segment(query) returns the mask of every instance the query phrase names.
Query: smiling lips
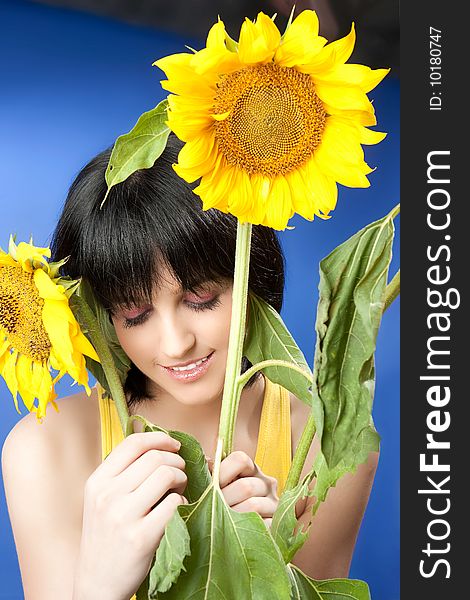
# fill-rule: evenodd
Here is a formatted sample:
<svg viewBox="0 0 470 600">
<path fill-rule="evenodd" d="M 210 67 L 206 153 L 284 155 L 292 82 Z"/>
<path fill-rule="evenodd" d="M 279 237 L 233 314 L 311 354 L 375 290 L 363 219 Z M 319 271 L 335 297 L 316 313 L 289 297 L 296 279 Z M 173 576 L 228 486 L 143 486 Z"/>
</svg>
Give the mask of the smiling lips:
<svg viewBox="0 0 470 600">
<path fill-rule="evenodd" d="M 203 376 L 207 371 L 211 363 L 214 352 L 211 352 L 208 356 L 188 364 L 179 366 L 169 367 L 162 367 L 166 373 L 176 380 L 184 382 L 191 382 L 196 380 Z"/>
</svg>

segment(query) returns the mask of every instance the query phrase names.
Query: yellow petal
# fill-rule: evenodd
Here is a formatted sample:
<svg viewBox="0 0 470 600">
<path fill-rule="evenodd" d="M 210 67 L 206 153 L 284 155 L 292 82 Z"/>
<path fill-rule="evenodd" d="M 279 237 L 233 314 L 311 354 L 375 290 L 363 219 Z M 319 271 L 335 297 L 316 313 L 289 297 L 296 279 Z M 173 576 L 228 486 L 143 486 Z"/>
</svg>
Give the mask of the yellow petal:
<svg viewBox="0 0 470 600">
<path fill-rule="evenodd" d="M 201 135 L 193 140 L 185 144 L 181 150 L 178 157 L 178 164 L 174 166 L 175 172 L 187 182 L 192 183 L 209 172 L 214 168 L 217 157 L 217 147 L 215 144 L 215 136 L 213 131 L 206 135 Z"/>
<path fill-rule="evenodd" d="M 309 61 L 305 63 L 299 64 L 295 67 L 298 71 L 315 76 L 334 67 L 336 63 L 336 56 L 334 51 L 331 47 L 331 45 L 328 45 L 323 48 L 315 55 L 313 57 L 309 57 Z"/>
<path fill-rule="evenodd" d="M 240 68 L 241 64 L 238 54 L 230 51 L 225 48 L 205 48 L 192 56 L 191 66 L 197 75 L 204 75 L 208 76 L 213 73 L 229 73 Z"/>
<path fill-rule="evenodd" d="M 388 73 L 391 69 L 379 69 L 373 70 L 366 66 L 357 64 L 338 64 L 333 68 L 323 73 L 318 74 L 316 78 L 317 83 L 321 81 L 338 85 L 354 85 L 359 87 L 363 92 L 367 93 L 376 87 Z"/>
<path fill-rule="evenodd" d="M 182 71 L 187 73 L 190 69 L 190 65 L 193 54 L 187 53 L 177 53 L 157 60 L 152 64 L 162 70 L 166 75 L 170 79 L 179 77 Z"/>
<path fill-rule="evenodd" d="M 378 132 L 378 131 L 371 130 L 365 127 L 360 127 L 360 143 L 362 144 L 371 145 L 379 143 L 387 136 L 387 133 Z"/>
<path fill-rule="evenodd" d="M 47 260 L 43 257 L 51 257 L 51 252 L 49 248 L 40 248 L 24 242 L 20 242 L 16 249 L 16 258 L 26 272 L 32 272 L 34 267 L 34 263 L 38 263 L 48 268 Z"/>
<path fill-rule="evenodd" d="M 224 23 L 219 20 L 210 30 L 207 38 L 206 47 L 193 55 L 191 59 L 191 66 L 198 75 L 202 75 L 210 73 L 214 69 L 219 73 L 228 73 L 240 67 L 240 61 L 236 52 L 229 51 L 226 47 L 226 33 Z"/>
<path fill-rule="evenodd" d="M 187 77 L 182 76 L 177 79 L 167 80 L 161 81 L 162 88 L 172 93 L 190 97 L 194 99 L 194 103 L 198 103 L 200 99 L 204 101 L 208 99 L 212 99 L 215 95 L 216 91 L 215 80 L 206 83 L 196 76 L 192 69 L 191 72 Z"/>
<path fill-rule="evenodd" d="M 366 94 L 357 86 L 352 86 L 337 84 L 321 81 L 315 81 L 315 88 L 316 92 L 322 101 L 329 105 L 331 105 L 343 110 L 356 110 L 373 112 L 373 108 Z"/>
<path fill-rule="evenodd" d="M 77 334 L 73 339 L 73 346 L 76 352 L 78 352 L 91 358 L 97 362 L 101 362 L 95 350 L 90 341 L 86 337 L 81 330 Z"/>
<path fill-rule="evenodd" d="M 328 40 L 318 35 L 319 25 L 318 18 L 314 10 L 303 10 L 288 28 L 281 40 L 280 45 L 275 54 L 275 62 L 281 66 L 290 67 L 311 62 L 318 53 L 325 45 Z"/>
<path fill-rule="evenodd" d="M 304 180 L 301 174 L 301 169 L 296 169 L 286 175 L 286 180 L 289 185 L 291 193 L 291 200 L 294 211 L 306 219 L 311 221 L 315 213 L 315 207 L 314 196 L 311 192 L 310 188 Z"/>
<path fill-rule="evenodd" d="M 197 136 L 210 133 L 214 126 L 214 121 L 211 115 L 208 114 L 203 116 L 189 113 L 189 111 L 180 111 L 176 117 L 176 113 L 169 112 L 168 125 L 180 140 L 187 142 L 196 138 Z"/>
<path fill-rule="evenodd" d="M 235 174 L 235 167 L 228 166 L 221 161 L 219 169 L 215 170 L 211 178 L 203 179 L 198 187 L 194 189 L 195 193 L 199 194 L 203 202 L 203 209 L 207 210 L 211 208 L 216 208 L 227 213 L 227 202 L 228 192 L 231 188 L 232 184 L 232 180 Z"/>
<path fill-rule="evenodd" d="M 72 361 L 73 346 L 69 333 L 69 321 L 71 320 L 68 307 L 64 303 L 53 300 L 49 300 L 45 302 L 42 311 L 42 318 L 44 327 L 46 331 L 55 354 L 60 359 L 60 364 L 66 366 L 67 370 L 75 368 Z"/>
<path fill-rule="evenodd" d="M 336 107 L 331 106 L 324 102 L 324 108 L 328 115 L 332 115 L 353 123 L 365 126 L 373 126 L 377 124 L 377 121 L 375 116 L 375 112 L 372 105 L 373 112 L 353 110 L 343 110 Z"/>
<path fill-rule="evenodd" d="M 7 338 L 2 342 L 0 344 L 0 361 L 4 355 L 7 351 L 10 345 L 8 338 Z M 0 333 L 0 338 L 2 335 L 0 331 Z"/>
<path fill-rule="evenodd" d="M 265 63 L 271 60 L 280 42 L 280 32 L 272 20 L 265 13 L 260 12 L 255 23 L 246 18 L 241 28 L 238 51 L 238 55 L 242 63 L 247 64 Z"/>
<path fill-rule="evenodd" d="M 16 409 L 19 414 L 20 412 L 17 398 L 18 390 L 18 383 L 16 377 L 16 364 L 18 356 L 18 351 L 14 351 L 10 354 L 8 354 L 6 359 L 4 362 L 3 368 L 1 373 L 13 397 Z"/>
<path fill-rule="evenodd" d="M 35 269 L 33 276 L 33 280 L 36 287 L 41 298 L 51 300 L 56 300 L 60 302 L 66 301 L 63 287 L 54 283 L 46 273 L 41 269 Z"/>
<path fill-rule="evenodd" d="M 30 410 L 33 405 L 35 397 L 34 393 L 36 391 L 32 384 L 33 379 L 32 360 L 25 356 L 19 353 L 16 365 L 16 379 L 18 383 L 18 391 L 26 407 Z"/>
<path fill-rule="evenodd" d="M 335 54 L 335 59 L 337 63 L 345 63 L 350 57 L 353 51 L 356 39 L 354 22 L 353 22 L 350 33 L 344 37 L 330 43 L 328 46 Z"/>
<path fill-rule="evenodd" d="M 6 254 L 0 254 L 0 266 L 17 266 L 18 264 L 10 255 Z"/>
<path fill-rule="evenodd" d="M 326 120 L 324 130 L 322 136 L 322 141 L 315 154 L 316 157 L 319 152 L 327 154 L 334 162 L 336 158 L 345 162 L 358 164 L 364 160 L 364 153 L 360 143 L 360 135 L 358 127 L 350 124 L 348 122 L 334 116 L 329 116 Z"/>
<path fill-rule="evenodd" d="M 232 186 L 228 194 L 228 202 L 227 206 L 228 212 L 236 216 L 243 222 L 245 222 L 245 215 L 250 215 L 253 207 L 253 196 L 251 183 L 248 175 L 244 170 L 236 169 Z"/>
<path fill-rule="evenodd" d="M 335 180 L 331 177 L 327 176 L 318 166 L 313 157 L 305 166 L 301 173 L 304 178 L 304 181 L 308 181 L 308 185 L 314 199 L 315 209 L 315 214 L 318 216 L 326 215 L 336 207 L 338 192 L 337 186 Z"/>
<path fill-rule="evenodd" d="M 293 209 L 290 188 L 284 176 L 281 175 L 272 180 L 270 193 L 266 205 L 266 212 L 263 224 L 277 230 L 284 230 L 288 221 L 293 216 Z"/>
<path fill-rule="evenodd" d="M 226 33 L 225 26 L 222 20 L 220 20 L 215 24 L 213 25 L 209 31 L 206 41 L 206 47 L 212 49 L 216 48 L 223 49 L 225 48 Z"/>
<path fill-rule="evenodd" d="M 316 153 L 315 158 L 316 163 L 323 172 L 334 178 L 337 182 L 349 187 L 354 187 L 365 188 L 370 186 L 370 183 L 360 167 L 337 160 L 333 162 L 327 160 L 325 163 L 325 154 Z"/>
</svg>

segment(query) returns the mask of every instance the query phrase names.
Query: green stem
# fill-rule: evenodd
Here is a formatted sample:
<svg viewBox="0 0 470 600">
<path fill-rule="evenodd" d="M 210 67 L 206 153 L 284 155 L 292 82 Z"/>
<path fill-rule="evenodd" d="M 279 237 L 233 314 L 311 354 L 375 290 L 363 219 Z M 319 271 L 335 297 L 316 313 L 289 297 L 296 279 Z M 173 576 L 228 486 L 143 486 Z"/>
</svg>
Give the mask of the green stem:
<svg viewBox="0 0 470 600">
<path fill-rule="evenodd" d="M 399 269 L 385 289 L 383 298 L 384 300 L 384 305 L 383 312 L 385 312 L 393 302 L 397 298 L 400 293 L 400 271 Z"/>
<path fill-rule="evenodd" d="M 274 367 L 282 367 L 294 370 L 305 377 L 311 384 L 313 380 L 311 373 L 304 370 L 300 367 L 293 363 L 289 363 L 285 361 L 281 360 L 273 359 L 269 359 L 261 362 L 254 365 L 244 373 L 238 377 L 237 385 L 242 389 L 252 376 L 257 372 L 265 368 Z"/>
<path fill-rule="evenodd" d="M 251 233 L 252 227 L 250 223 L 243 223 L 238 222 L 236 248 L 234 277 L 232 297 L 232 310 L 226 370 L 219 428 L 219 439 L 222 440 L 223 448 L 220 459 L 222 459 L 232 451 L 234 430 L 240 397 L 241 389 L 236 383 L 240 374 L 245 330 L 251 239 Z"/>
<path fill-rule="evenodd" d="M 298 483 L 311 445 L 316 431 L 316 427 L 313 417 L 313 413 L 310 413 L 309 417 L 302 433 L 300 440 L 296 449 L 286 482 L 284 490 L 288 490 L 294 488 Z M 399 269 L 384 291 L 384 306 L 383 313 L 390 306 L 400 293 L 400 270 Z M 395 216 L 399 211 L 399 204 L 394 210 Z M 242 375 L 245 377 L 249 371 Z M 261 365 L 255 365 L 256 368 Z"/>
<path fill-rule="evenodd" d="M 316 428 L 313 416 L 313 411 L 311 411 L 296 449 L 292 463 L 288 473 L 288 475 L 284 489 L 284 492 L 295 487 L 298 483 L 311 445 L 316 432 Z"/>
<path fill-rule="evenodd" d="M 102 332 L 98 322 L 93 312 L 85 300 L 76 293 L 71 297 L 70 302 L 74 313 L 77 317 L 83 329 L 86 329 L 91 339 L 92 344 L 99 357 L 111 394 L 116 406 L 123 432 L 125 436 L 131 433 L 128 429 L 128 423 L 129 417 L 128 408 L 122 385 L 106 340 Z"/>
</svg>

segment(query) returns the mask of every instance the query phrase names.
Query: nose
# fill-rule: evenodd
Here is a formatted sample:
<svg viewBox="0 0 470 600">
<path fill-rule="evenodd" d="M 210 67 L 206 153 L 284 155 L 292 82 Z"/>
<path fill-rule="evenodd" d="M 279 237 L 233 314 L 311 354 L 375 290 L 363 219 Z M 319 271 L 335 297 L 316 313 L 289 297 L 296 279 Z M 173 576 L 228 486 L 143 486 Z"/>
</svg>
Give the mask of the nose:
<svg viewBox="0 0 470 600">
<path fill-rule="evenodd" d="M 165 318 L 160 320 L 160 346 L 162 353 L 163 359 L 174 360 L 183 360 L 188 354 L 196 343 L 196 337 L 189 323 L 185 319 L 177 318 L 173 315 L 167 315 Z"/>
</svg>

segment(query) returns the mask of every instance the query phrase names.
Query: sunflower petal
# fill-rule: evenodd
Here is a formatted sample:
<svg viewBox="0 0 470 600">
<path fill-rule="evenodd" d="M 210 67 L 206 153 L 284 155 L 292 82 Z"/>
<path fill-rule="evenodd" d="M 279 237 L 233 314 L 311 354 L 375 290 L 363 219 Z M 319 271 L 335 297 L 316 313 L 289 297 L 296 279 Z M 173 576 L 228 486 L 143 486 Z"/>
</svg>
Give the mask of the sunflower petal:
<svg viewBox="0 0 470 600">
<path fill-rule="evenodd" d="M 335 53 L 336 63 L 345 63 L 350 57 L 353 51 L 355 44 L 356 40 L 355 27 L 353 22 L 350 33 L 344 37 L 330 43 L 328 46 Z"/>
<path fill-rule="evenodd" d="M 292 203 L 291 192 L 290 188 L 284 176 L 278 176 L 272 181 L 269 196 L 266 205 L 266 214 L 264 224 L 276 230 L 284 230 L 288 221 L 294 214 Z"/>
<path fill-rule="evenodd" d="M 329 82 L 319 81 L 316 84 L 316 92 L 322 101 L 328 104 L 343 110 L 356 110 L 372 112 L 373 110 L 372 105 L 367 96 L 358 86 L 351 86 L 335 84 Z"/>
<path fill-rule="evenodd" d="M 16 376 L 16 364 L 18 356 L 18 351 L 14 351 L 8 354 L 6 360 L 4 361 L 3 368 L 1 373 L 13 397 L 16 409 L 19 414 L 21 414 L 18 405 L 17 394 L 18 396 L 18 382 Z"/>
<path fill-rule="evenodd" d="M 379 69 L 373 70 L 366 66 L 358 64 L 337 64 L 334 68 L 321 73 L 317 74 L 316 81 L 321 81 L 337 85 L 351 85 L 358 86 L 363 92 L 367 93 L 376 87 L 390 71 L 390 69 Z"/>
<path fill-rule="evenodd" d="M 260 12 L 255 23 L 246 18 L 241 28 L 239 42 L 238 55 L 242 63 L 247 64 L 265 63 L 272 59 L 276 50 L 279 45 L 281 36 L 278 29 L 272 20 L 265 13 Z"/>
<path fill-rule="evenodd" d="M 305 10 L 297 16 L 297 17 L 288 28 L 281 40 L 280 45 L 275 54 L 275 62 L 281 66 L 286 67 L 291 67 L 302 64 L 310 63 L 325 45 L 328 40 L 318 35 L 319 27 L 318 18 L 315 11 L 311 10 Z"/>
<path fill-rule="evenodd" d="M 209 172 L 214 168 L 217 157 L 217 148 L 215 145 L 215 136 L 212 131 L 207 135 L 202 135 L 185 144 L 179 153 L 178 162 L 174 167 L 175 172 L 187 182 L 192 183 L 202 176 Z"/>
<path fill-rule="evenodd" d="M 360 144 L 373 145 L 379 143 L 387 136 L 387 133 L 380 132 L 369 129 L 365 127 L 360 127 Z"/>
<path fill-rule="evenodd" d="M 228 200 L 227 209 L 229 213 L 239 215 L 240 219 L 243 223 L 244 215 L 250 215 L 253 207 L 253 196 L 252 189 L 249 177 L 247 173 L 240 169 L 236 169 L 233 184 L 228 194 Z"/>
</svg>

